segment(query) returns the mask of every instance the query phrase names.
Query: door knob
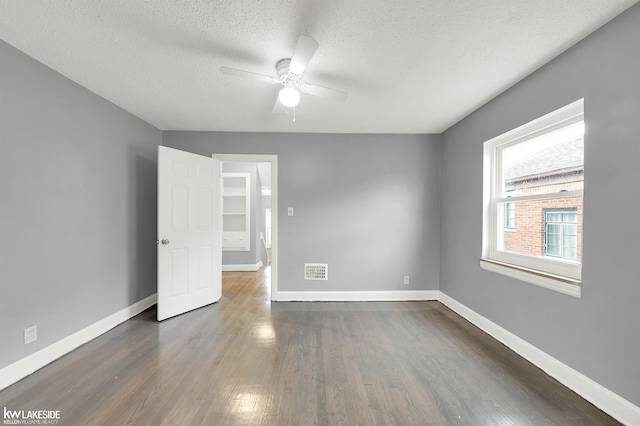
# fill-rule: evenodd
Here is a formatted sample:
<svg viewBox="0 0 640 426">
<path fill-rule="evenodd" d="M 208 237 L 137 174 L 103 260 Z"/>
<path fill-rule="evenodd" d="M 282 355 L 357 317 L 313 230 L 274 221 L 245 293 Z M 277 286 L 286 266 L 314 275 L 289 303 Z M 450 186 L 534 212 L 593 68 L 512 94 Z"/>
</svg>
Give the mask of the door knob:
<svg viewBox="0 0 640 426">
<path fill-rule="evenodd" d="M 162 245 L 166 245 L 169 244 L 170 241 L 167 239 L 162 239 L 161 242 Z"/>
</svg>

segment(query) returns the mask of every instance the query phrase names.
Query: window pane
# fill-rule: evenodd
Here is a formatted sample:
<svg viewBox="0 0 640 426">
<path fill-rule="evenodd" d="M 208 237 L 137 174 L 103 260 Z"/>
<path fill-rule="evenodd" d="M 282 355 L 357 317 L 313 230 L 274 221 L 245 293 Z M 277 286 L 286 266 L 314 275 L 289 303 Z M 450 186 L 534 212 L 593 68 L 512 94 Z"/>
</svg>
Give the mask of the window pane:
<svg viewBox="0 0 640 426">
<path fill-rule="evenodd" d="M 560 246 L 556 245 L 548 245 L 547 247 L 546 254 L 549 256 L 560 257 L 561 255 L 561 253 Z"/>
<path fill-rule="evenodd" d="M 565 259 L 575 260 L 577 256 L 577 249 L 575 248 L 565 248 L 564 252 L 562 257 L 567 258 Z"/>
<path fill-rule="evenodd" d="M 547 226 L 547 244 L 552 245 L 559 245 L 561 242 L 561 236 L 560 232 L 561 230 L 559 225 L 553 225 L 551 224 Z"/>
<path fill-rule="evenodd" d="M 547 214 L 547 222 L 561 222 L 562 220 L 562 213 L 556 213 L 550 212 L 548 213 Z"/>
<path fill-rule="evenodd" d="M 565 198 L 522 201 L 499 203 L 498 208 L 501 217 L 497 219 L 500 225 L 507 223 L 505 217 L 509 212 L 513 212 L 513 228 L 508 228 L 503 226 L 498 226 L 498 250 L 513 253 L 537 257 L 549 256 L 580 261 L 581 254 L 582 196 L 574 196 Z M 505 206 L 509 204 L 509 209 Z"/>
<path fill-rule="evenodd" d="M 502 167 L 502 198 L 508 194 L 514 196 L 555 193 L 563 191 L 579 190 L 583 188 L 584 143 L 583 139 L 584 129 L 584 124 L 577 124 L 558 131 L 521 143 L 505 148 L 500 151 Z"/>
<path fill-rule="evenodd" d="M 569 259 L 576 259 L 577 253 L 577 224 L 568 224 L 564 223 L 563 226 L 563 252 L 562 257 Z"/>
<path fill-rule="evenodd" d="M 565 224 L 567 223 L 563 224 L 563 234 L 565 238 L 569 238 L 570 237 L 575 238 L 577 234 L 577 225 L 575 224 Z"/>
</svg>

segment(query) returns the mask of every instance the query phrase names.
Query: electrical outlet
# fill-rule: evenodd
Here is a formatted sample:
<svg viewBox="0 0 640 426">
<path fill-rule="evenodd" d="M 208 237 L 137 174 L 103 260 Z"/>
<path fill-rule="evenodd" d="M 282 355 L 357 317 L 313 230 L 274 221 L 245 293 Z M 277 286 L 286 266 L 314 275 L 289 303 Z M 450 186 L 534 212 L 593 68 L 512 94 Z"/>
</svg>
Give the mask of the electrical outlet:
<svg viewBox="0 0 640 426">
<path fill-rule="evenodd" d="M 37 327 L 35 324 L 34 326 L 24 329 L 24 341 L 25 345 L 33 342 L 37 340 Z"/>
<path fill-rule="evenodd" d="M 410 283 L 410 276 L 404 276 L 404 280 L 403 281 L 404 285 L 409 285 Z"/>
</svg>

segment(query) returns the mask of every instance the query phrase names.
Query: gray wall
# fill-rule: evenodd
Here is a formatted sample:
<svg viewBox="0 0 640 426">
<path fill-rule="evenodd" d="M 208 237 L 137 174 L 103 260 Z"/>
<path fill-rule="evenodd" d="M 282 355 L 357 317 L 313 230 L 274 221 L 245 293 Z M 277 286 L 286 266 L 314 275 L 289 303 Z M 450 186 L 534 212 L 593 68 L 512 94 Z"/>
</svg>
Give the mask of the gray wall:
<svg viewBox="0 0 640 426">
<path fill-rule="evenodd" d="M 60 75 L 0 40 L 0 276 L 0 368 L 43 348 L 156 292 L 156 150 L 162 139 L 160 131 Z M 26 347 L 23 342 L 23 328 L 38 325 L 38 340 Z"/>
<path fill-rule="evenodd" d="M 640 5 L 636 5 L 540 70 L 444 133 L 443 144 L 441 278 L 441 291 L 627 399 L 640 406 L 640 283 L 637 266 L 640 255 L 640 191 L 640 49 Z M 565 105 L 581 97 L 585 97 L 585 163 L 584 242 L 582 298 L 578 299 L 503 276 L 481 270 L 478 264 L 481 252 L 482 216 L 482 147 L 484 141 Z"/>
<path fill-rule="evenodd" d="M 259 234 L 260 230 L 257 227 L 261 206 L 260 187 L 256 163 L 222 163 L 222 171 L 230 173 L 250 173 L 250 228 L 249 237 L 251 241 L 249 251 L 223 251 L 222 256 L 222 265 L 252 265 L 257 263 L 261 260 L 260 251 L 263 251 L 260 245 L 256 245 L 256 239 L 259 239 Z"/>
<path fill-rule="evenodd" d="M 163 143 L 168 146 L 205 155 L 214 153 L 257 154 L 278 154 L 278 181 L 279 291 L 360 291 L 424 289 L 437 291 L 439 279 L 439 217 L 440 135 L 398 135 L 238 133 L 192 132 L 163 132 Z M 329 263 L 329 281 L 303 281 L 303 266 L 305 262 Z M 411 285 L 403 286 L 403 275 L 411 275 Z M 294 207 L 294 217 L 287 217 L 287 207 Z"/>
</svg>

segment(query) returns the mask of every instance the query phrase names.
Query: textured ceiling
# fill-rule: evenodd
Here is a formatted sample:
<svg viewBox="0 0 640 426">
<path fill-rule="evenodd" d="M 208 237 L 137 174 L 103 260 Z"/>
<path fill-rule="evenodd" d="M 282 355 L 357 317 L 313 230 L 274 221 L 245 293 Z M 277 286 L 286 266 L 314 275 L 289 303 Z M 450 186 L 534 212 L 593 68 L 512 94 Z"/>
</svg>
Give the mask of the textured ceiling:
<svg viewBox="0 0 640 426">
<path fill-rule="evenodd" d="M 163 130 L 191 130 L 348 133 L 439 133 L 541 66 L 639 0 L 306 0 L 39 0 L 0 0 L 0 38 L 92 91 Z M 271 114 L 279 86 L 222 75 L 218 70 L 221 65 L 275 76 L 275 64 L 281 59 L 290 57 L 300 34 L 312 36 L 321 45 L 303 75 L 303 81 L 346 91 L 350 95 L 343 105 L 304 94 L 296 112 L 296 123 L 290 115 Z"/>
</svg>

